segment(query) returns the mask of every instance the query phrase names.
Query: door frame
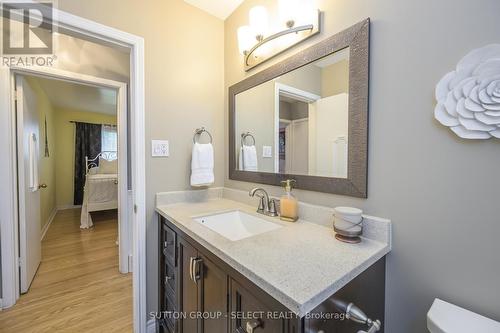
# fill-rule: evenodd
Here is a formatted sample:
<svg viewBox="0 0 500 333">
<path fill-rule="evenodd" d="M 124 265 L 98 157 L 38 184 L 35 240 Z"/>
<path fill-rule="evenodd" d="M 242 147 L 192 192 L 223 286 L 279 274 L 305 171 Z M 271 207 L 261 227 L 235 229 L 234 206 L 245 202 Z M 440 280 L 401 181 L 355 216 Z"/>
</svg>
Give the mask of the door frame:
<svg viewBox="0 0 500 333">
<path fill-rule="evenodd" d="M 130 146 L 132 202 L 132 216 L 131 220 L 133 237 L 132 246 L 133 294 L 133 303 L 134 331 L 139 333 L 146 332 L 147 317 L 146 308 L 146 229 L 145 184 L 145 127 L 144 118 L 145 114 L 144 59 L 144 38 L 100 24 L 54 8 L 54 17 L 53 22 L 55 30 L 67 32 L 85 37 L 98 43 L 130 49 L 130 120 Z M 18 288 L 16 282 L 16 272 L 18 268 L 17 231 L 17 172 L 16 159 L 9 158 L 0 163 L 0 237 L 2 260 L 2 307 L 7 308 L 16 304 Z M 1 67 L 0 72 L 0 156 L 14 156 L 16 144 L 14 140 L 15 130 L 14 104 L 13 71 L 20 69 Z M 21 70 L 37 71 L 46 69 L 39 67 L 29 67 Z"/>
<path fill-rule="evenodd" d="M 274 98 L 274 173 L 279 173 L 279 132 L 280 116 L 279 112 L 280 108 L 280 95 L 290 97 L 303 102 L 312 103 L 322 98 L 320 96 L 297 88 L 281 83 L 277 82 L 275 83 Z"/>
</svg>

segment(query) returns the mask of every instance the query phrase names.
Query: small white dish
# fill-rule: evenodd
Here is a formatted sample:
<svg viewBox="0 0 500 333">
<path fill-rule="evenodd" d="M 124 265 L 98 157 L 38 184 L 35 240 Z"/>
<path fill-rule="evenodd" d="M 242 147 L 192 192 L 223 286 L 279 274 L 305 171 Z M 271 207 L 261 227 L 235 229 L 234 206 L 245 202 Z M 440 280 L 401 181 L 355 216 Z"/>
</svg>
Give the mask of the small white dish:
<svg viewBox="0 0 500 333">
<path fill-rule="evenodd" d="M 362 231 L 361 230 L 361 224 L 353 223 L 341 219 L 337 219 L 337 217 L 334 222 L 335 229 L 336 228 L 340 230 L 348 230 L 354 232 Z"/>
<path fill-rule="evenodd" d="M 355 216 L 362 215 L 363 211 L 360 209 L 352 207 L 345 207 L 339 206 L 341 207 L 335 207 L 334 209 L 335 215 L 350 216 Z"/>
<path fill-rule="evenodd" d="M 337 216 L 337 215 L 334 217 L 340 220 L 344 220 L 344 221 L 356 224 L 361 222 L 363 218 L 362 219 L 362 215 L 356 216 Z"/>
</svg>

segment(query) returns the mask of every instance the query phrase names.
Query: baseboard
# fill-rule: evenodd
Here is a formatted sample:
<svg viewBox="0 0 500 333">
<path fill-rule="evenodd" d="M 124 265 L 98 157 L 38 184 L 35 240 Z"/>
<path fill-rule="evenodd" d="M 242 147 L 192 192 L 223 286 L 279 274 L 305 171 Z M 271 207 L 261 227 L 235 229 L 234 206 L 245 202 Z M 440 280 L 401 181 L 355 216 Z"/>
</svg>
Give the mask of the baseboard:
<svg viewBox="0 0 500 333">
<path fill-rule="evenodd" d="M 63 206 L 59 206 L 58 205 L 57 210 L 62 210 L 75 209 L 80 208 L 83 206 L 81 205 L 61 205 Z"/>
<path fill-rule="evenodd" d="M 55 207 L 49 217 L 47 222 L 44 226 L 41 232 L 41 240 L 43 240 L 48 230 L 56 215 L 58 211 L 58 209 L 59 208 Z"/>
<path fill-rule="evenodd" d="M 154 319 L 150 319 L 147 321 L 146 328 L 146 333 L 155 333 L 156 331 L 156 320 Z"/>
</svg>

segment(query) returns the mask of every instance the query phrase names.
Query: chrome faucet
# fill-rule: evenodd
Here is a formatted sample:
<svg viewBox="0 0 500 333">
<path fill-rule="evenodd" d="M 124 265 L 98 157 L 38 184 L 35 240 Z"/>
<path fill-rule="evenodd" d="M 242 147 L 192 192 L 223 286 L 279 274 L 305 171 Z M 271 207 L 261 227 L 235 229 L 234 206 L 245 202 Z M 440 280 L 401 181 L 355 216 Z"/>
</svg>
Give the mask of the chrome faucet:
<svg viewBox="0 0 500 333">
<path fill-rule="evenodd" d="M 270 200 L 268 193 L 262 188 L 253 188 L 249 193 L 250 196 L 253 197 L 256 195 L 260 198 L 258 207 L 257 212 L 265 215 L 274 217 L 278 216 L 277 210 L 276 207 L 276 200 L 271 198 Z M 258 192 L 262 193 L 263 194 L 258 194 Z"/>
</svg>

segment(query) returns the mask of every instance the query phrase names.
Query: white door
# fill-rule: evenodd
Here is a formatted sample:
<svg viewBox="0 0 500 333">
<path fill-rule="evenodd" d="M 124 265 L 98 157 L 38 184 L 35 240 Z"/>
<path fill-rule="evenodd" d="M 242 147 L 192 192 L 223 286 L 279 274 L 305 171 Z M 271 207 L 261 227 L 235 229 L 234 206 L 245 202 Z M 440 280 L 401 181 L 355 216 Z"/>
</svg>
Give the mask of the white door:
<svg viewBox="0 0 500 333">
<path fill-rule="evenodd" d="M 20 277 L 21 293 L 26 293 L 29 288 L 37 270 L 41 260 L 41 234 L 40 211 L 40 185 L 38 180 L 39 170 L 39 152 L 40 148 L 39 123 L 39 119 L 36 104 L 36 98 L 34 93 L 23 77 L 17 75 L 16 80 L 17 101 L 16 102 L 17 122 L 18 176 L 19 214 L 19 238 L 20 260 Z"/>
<path fill-rule="evenodd" d="M 302 119 L 300 120 L 293 120 L 290 126 L 290 132 L 291 136 L 290 141 L 291 159 L 290 173 L 294 174 L 307 175 L 309 174 L 309 169 L 308 165 L 309 157 L 309 141 L 308 139 L 309 135 L 308 131 L 309 127 L 307 119 Z"/>
</svg>

